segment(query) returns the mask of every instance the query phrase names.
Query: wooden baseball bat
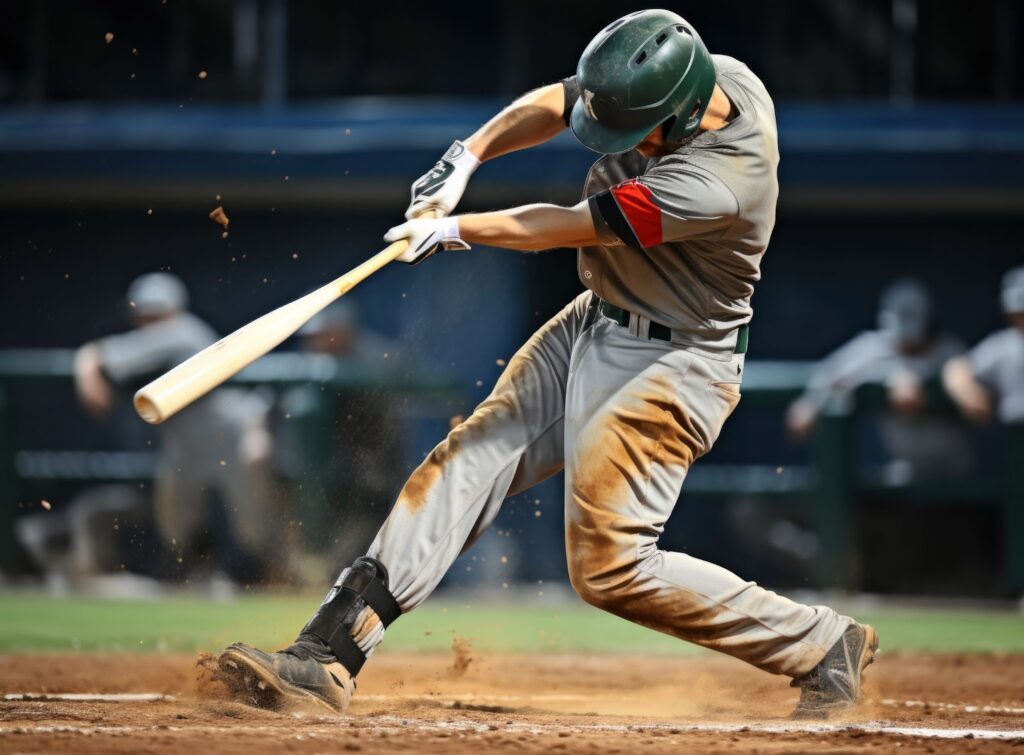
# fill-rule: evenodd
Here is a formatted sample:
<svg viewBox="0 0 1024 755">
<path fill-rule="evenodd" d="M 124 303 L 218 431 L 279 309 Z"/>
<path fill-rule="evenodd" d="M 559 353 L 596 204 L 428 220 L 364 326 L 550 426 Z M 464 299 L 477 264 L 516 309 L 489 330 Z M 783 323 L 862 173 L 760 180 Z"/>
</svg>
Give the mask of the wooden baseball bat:
<svg viewBox="0 0 1024 755">
<path fill-rule="evenodd" d="M 134 405 L 139 417 L 152 424 L 159 424 L 207 393 L 280 344 L 318 313 L 362 281 L 401 255 L 409 247 L 405 239 L 393 243 L 355 268 L 324 286 L 247 324 L 196 354 L 140 389 L 134 396 Z M 425 213 L 430 218 L 434 213 Z"/>
</svg>

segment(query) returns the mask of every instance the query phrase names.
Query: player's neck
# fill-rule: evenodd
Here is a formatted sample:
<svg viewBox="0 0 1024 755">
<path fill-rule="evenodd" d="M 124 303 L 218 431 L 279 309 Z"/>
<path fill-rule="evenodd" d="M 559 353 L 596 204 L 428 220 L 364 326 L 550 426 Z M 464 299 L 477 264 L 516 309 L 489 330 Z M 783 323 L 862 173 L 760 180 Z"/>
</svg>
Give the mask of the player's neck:
<svg viewBox="0 0 1024 755">
<path fill-rule="evenodd" d="M 700 122 L 700 129 L 706 131 L 715 131 L 725 127 L 734 118 L 734 106 L 722 89 L 716 84 L 713 91 L 710 103 Z"/>
</svg>

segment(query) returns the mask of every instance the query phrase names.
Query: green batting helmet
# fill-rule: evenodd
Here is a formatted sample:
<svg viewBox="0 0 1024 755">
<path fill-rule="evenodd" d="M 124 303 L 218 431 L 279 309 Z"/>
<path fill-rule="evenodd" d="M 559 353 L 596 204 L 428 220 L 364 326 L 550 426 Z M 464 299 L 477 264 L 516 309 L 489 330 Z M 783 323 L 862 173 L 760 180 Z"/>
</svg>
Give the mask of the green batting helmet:
<svg viewBox="0 0 1024 755">
<path fill-rule="evenodd" d="M 584 50 L 577 68 L 577 80 L 581 94 L 571 113 L 570 126 L 577 139 L 588 148 L 604 154 L 620 153 L 635 148 L 658 124 L 666 124 L 666 140 L 680 141 L 695 133 L 711 99 L 717 75 L 710 54 L 694 28 L 677 14 L 664 10 L 643 10 L 624 16 L 603 29 Z"/>
</svg>

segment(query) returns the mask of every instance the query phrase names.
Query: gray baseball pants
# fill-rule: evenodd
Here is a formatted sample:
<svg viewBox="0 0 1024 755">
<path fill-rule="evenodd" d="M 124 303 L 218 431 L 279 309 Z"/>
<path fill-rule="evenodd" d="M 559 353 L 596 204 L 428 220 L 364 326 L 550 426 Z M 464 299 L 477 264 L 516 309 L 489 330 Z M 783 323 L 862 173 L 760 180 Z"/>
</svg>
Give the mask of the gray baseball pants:
<svg viewBox="0 0 1024 755">
<path fill-rule="evenodd" d="M 799 677 L 815 666 L 852 621 L 829 608 L 798 604 L 703 560 L 658 548 L 658 538 L 672 512 L 692 462 L 709 451 L 739 399 L 743 355 L 710 355 L 667 342 L 647 339 L 594 312 L 586 316 L 592 293 L 581 294 L 532 336 L 509 363 L 489 397 L 439 444 L 413 473 L 368 552 L 389 569 L 389 587 L 404 612 L 413 609 L 432 592 L 457 556 L 474 542 L 495 518 L 503 501 L 565 468 L 565 523 L 568 566 L 572 585 L 586 602 L 644 626 L 737 657 L 770 672 Z M 373 650 L 383 633 L 363 634 L 364 650 Z"/>
</svg>

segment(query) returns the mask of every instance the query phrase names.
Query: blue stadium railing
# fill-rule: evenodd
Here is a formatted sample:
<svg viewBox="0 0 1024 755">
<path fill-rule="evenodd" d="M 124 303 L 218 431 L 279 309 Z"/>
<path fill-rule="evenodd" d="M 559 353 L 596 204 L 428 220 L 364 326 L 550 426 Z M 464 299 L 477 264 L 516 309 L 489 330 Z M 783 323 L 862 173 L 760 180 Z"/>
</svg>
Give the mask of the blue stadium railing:
<svg viewBox="0 0 1024 755">
<path fill-rule="evenodd" d="M 774 465 L 726 465 L 704 462 L 695 466 L 688 478 L 684 496 L 719 497 L 745 495 L 800 502 L 808 507 L 819 544 L 814 571 L 819 586 L 856 588 L 861 545 L 857 523 L 857 502 L 864 493 L 898 506 L 953 502 L 991 507 L 1002 514 L 1003 591 L 1014 596 L 1024 592 L 1024 467 L 1012 461 L 1024 458 L 1024 425 L 1006 428 L 1009 462 L 1002 478 L 979 478 L 953 482 L 885 486 L 860 478 L 853 437 L 858 414 L 877 408 L 884 398 L 883 391 L 870 387 L 860 392 L 853 411 L 823 415 L 813 439 L 812 466 L 787 468 L 784 475 L 777 474 Z M 12 524 L 19 493 L 26 485 L 58 480 L 86 482 L 151 480 L 153 461 L 152 454 L 53 450 L 18 451 L 11 396 L 23 391 L 71 390 L 71 351 L 61 350 L 0 351 L 0 490 L 5 493 L 0 515 L 0 557 L 9 559 L 13 550 Z M 339 372 L 326 361 L 295 354 L 274 354 L 264 358 L 239 376 L 238 381 L 251 385 L 292 385 L 327 384 L 339 389 L 365 386 L 357 374 Z M 747 364 L 743 390 L 745 407 L 783 408 L 803 390 L 812 364 L 803 362 L 753 362 Z M 420 375 L 417 379 L 381 388 L 418 396 L 427 403 L 449 397 L 458 389 L 446 378 Z M 314 433 L 316 421 L 306 423 Z"/>
<path fill-rule="evenodd" d="M 276 202 L 392 204 L 404 197 L 409 179 L 431 164 L 453 139 L 467 135 L 504 103 L 496 100 L 463 100 L 359 98 L 336 102 L 293 104 L 279 110 L 245 106 L 181 104 L 124 106 L 62 105 L 0 110 L 0 203 L 65 202 L 70 195 L 100 201 L 136 198 L 139 185 L 152 189 L 147 195 L 188 201 L 198 186 L 213 182 L 236 203 L 270 194 Z M 950 206 L 959 210 L 995 210 L 1024 207 L 1024 105 L 919 105 L 907 109 L 880 104 L 800 105 L 783 103 L 778 106 L 783 206 L 842 209 Z M 480 202 L 574 198 L 594 156 L 565 134 L 542 147 L 485 166 L 474 180 L 474 197 Z M 289 175 L 288 192 L 280 191 L 284 175 Z"/>
</svg>

